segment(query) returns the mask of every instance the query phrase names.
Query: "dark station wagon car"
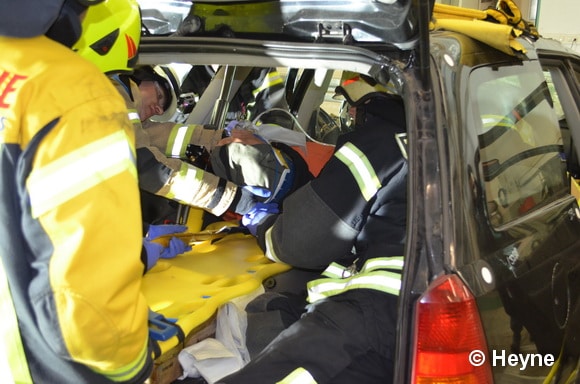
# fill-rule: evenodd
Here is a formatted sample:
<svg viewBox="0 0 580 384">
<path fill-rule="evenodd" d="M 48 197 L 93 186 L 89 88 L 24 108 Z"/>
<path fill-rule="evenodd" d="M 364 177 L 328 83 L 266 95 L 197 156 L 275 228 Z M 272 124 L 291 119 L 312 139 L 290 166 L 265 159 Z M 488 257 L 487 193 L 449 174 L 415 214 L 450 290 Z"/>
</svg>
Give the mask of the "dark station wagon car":
<svg viewBox="0 0 580 384">
<path fill-rule="evenodd" d="M 331 97 L 343 70 L 364 74 L 393 89 L 405 100 L 407 119 L 406 149 L 409 162 L 406 258 L 399 307 L 394 383 L 577 383 L 580 358 L 580 193 L 577 180 L 580 176 L 580 57 L 557 42 L 537 36 L 526 22 L 522 30 L 473 16 L 460 20 L 452 15 L 455 7 L 443 7 L 427 0 L 195 1 L 141 2 L 145 30 L 140 49 L 140 63 L 169 66 L 182 78 L 197 65 L 217 71 L 205 93 L 182 94 L 174 121 L 204 124 L 224 123 L 228 103 L 251 68 L 276 68 L 284 79 L 287 110 L 276 110 L 312 141 L 332 146 L 348 128 L 340 102 Z M 295 275 L 290 271 L 268 280 L 284 284 Z"/>
</svg>

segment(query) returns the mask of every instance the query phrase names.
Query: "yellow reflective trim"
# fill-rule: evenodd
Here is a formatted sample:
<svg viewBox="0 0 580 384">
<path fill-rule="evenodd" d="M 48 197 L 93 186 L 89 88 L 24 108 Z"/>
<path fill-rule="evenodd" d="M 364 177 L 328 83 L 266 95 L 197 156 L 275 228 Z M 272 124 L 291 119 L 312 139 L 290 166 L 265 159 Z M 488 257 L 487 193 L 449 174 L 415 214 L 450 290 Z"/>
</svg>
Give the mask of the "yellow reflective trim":
<svg viewBox="0 0 580 384">
<path fill-rule="evenodd" d="M 282 84 L 283 83 L 283 79 L 282 78 L 278 72 L 275 71 L 273 72 L 268 73 L 261 86 L 255 89 L 253 92 L 254 97 L 256 96 L 262 91 L 268 88 L 278 84 Z"/>
<path fill-rule="evenodd" d="M 265 233 L 265 241 L 266 247 L 265 256 L 270 260 L 274 262 L 285 264 L 279 259 L 275 253 L 272 238 L 272 232 L 273 226 L 269 228 L 268 228 Z"/>
<path fill-rule="evenodd" d="M 126 382 L 133 378 L 137 374 L 142 370 L 147 360 L 148 348 L 148 343 L 146 342 L 139 355 L 137 359 L 136 359 L 131 363 L 118 369 L 111 371 L 93 370 L 102 375 L 107 377 L 111 380 L 115 382 Z"/>
<path fill-rule="evenodd" d="M 311 281 L 307 283 L 308 297 L 308 302 L 313 303 L 324 298 L 332 296 L 354 289 L 359 289 L 363 288 L 376 290 L 397 296 L 399 295 L 401 284 L 401 274 L 380 270 L 378 271 L 368 272 L 356 274 L 350 277 L 341 279 L 323 278 Z"/>
<path fill-rule="evenodd" d="M 490 115 L 483 115 L 481 119 L 482 119 L 482 121 L 483 127 L 487 128 L 491 128 L 495 126 L 512 127 L 514 126 L 514 121 L 507 117 L 502 115 L 494 115 L 488 114 Z"/>
<path fill-rule="evenodd" d="M 299 367 L 283 379 L 275 384 L 317 384 L 316 380 L 312 376 L 305 368 Z"/>
<path fill-rule="evenodd" d="M 376 194 L 381 186 L 381 184 L 370 162 L 363 152 L 359 150 L 356 146 L 349 142 L 342 146 L 334 155 L 347 166 L 353 175 L 365 200 L 368 201 Z"/>
<path fill-rule="evenodd" d="M 404 266 L 404 256 L 397 256 L 395 257 L 391 257 L 373 258 L 366 261 L 361 271 L 370 271 L 380 269 L 389 269 L 402 270 Z"/>
<path fill-rule="evenodd" d="M 394 256 L 392 257 L 384 257 L 368 259 L 364 264 L 360 271 L 360 273 L 368 272 L 381 269 L 402 270 L 404 266 L 404 256 Z M 352 272 L 350 266 L 346 267 L 337 263 L 333 262 L 320 274 L 325 277 L 344 279 L 352 276 L 357 271 Z"/>
<path fill-rule="evenodd" d="M 180 125 L 175 125 L 171 130 L 167 146 L 165 155 L 171 157 L 178 158 L 182 157 L 185 153 L 187 145 L 191 139 L 196 126 Z"/>
<path fill-rule="evenodd" d="M 323 271 L 322 275 L 326 277 L 333 278 L 341 278 L 348 277 L 351 275 L 347 268 L 337 263 L 333 262 Z"/>
<path fill-rule="evenodd" d="M 128 171 L 137 179 L 137 174 L 132 149 L 124 131 L 118 131 L 99 140 L 86 145 L 40 168 L 33 169 L 27 181 L 27 186 L 30 196 L 32 216 L 36 218 L 108 179 L 123 172 Z"/>
<path fill-rule="evenodd" d="M 196 167 L 190 166 L 186 163 L 182 163 L 179 172 L 171 179 L 171 183 L 168 191 L 165 197 L 178 200 L 187 204 L 191 203 L 194 199 L 197 190 L 194 186 L 199 186 L 202 181 L 204 171 Z"/>
<path fill-rule="evenodd" d="M 16 383 L 23 384 L 32 382 L 20 335 L 16 312 L 10 294 L 9 286 L 1 258 L 0 259 L 0 311 L 2 318 L 0 322 L 0 338 L 1 342 L 0 351 L 0 383 Z"/>
</svg>

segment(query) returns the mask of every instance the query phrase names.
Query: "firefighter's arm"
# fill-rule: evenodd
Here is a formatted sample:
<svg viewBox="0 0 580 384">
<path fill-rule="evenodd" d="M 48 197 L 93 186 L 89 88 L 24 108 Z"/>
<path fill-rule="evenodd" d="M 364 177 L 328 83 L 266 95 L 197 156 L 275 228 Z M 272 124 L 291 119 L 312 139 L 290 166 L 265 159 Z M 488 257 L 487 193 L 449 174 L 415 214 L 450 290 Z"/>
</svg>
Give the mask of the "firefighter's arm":
<svg viewBox="0 0 580 384">
<path fill-rule="evenodd" d="M 133 134 L 124 106 L 111 89 L 111 93 L 66 114 L 44 138 L 35 155 L 33 167 L 27 186 L 31 196 L 32 218 L 38 221 L 48 240 L 46 248 L 37 251 L 49 256 L 48 273 L 49 281 L 42 295 L 33 298 L 33 303 L 43 334 L 54 350 L 64 358 L 78 362 L 116 382 L 143 382 L 151 371 L 152 361 L 149 345 L 147 320 L 148 308 L 141 290 L 142 265 L 139 258 L 142 242 L 139 195 L 134 161 Z"/>
<path fill-rule="evenodd" d="M 351 168 L 341 158 L 341 149 L 328 162 L 319 176 L 288 196 L 283 203 L 282 213 L 268 229 L 265 224 L 258 229 L 258 239 L 269 259 L 298 267 L 312 269 L 322 269 L 332 262 L 349 255 L 355 240 L 364 222 L 368 204 L 351 172 Z"/>
<path fill-rule="evenodd" d="M 137 149 L 137 167 L 139 175 L 139 186 L 145 191 L 188 205 L 201 208 L 217 216 L 222 215 L 234 204 L 238 193 L 236 185 L 201 169 L 180 160 L 167 158 L 154 147 L 145 147 Z"/>
<path fill-rule="evenodd" d="M 187 159 L 186 152 L 188 144 L 203 147 L 208 151 L 211 151 L 222 137 L 223 133 L 221 129 L 217 130 L 207 128 L 202 125 L 195 124 L 189 125 L 185 124 L 148 122 L 144 122 L 143 127 L 149 136 L 151 145 L 159 149 L 165 156 L 174 158 Z"/>
<path fill-rule="evenodd" d="M 266 221 L 260 227 L 258 231 L 258 241 L 265 250 L 266 256 L 273 261 L 279 262 L 302 268 L 313 269 L 324 269 L 331 261 L 336 261 L 337 257 L 348 254 L 359 231 L 341 219 L 312 188 L 312 184 L 308 183 L 285 199 L 283 206 L 283 213 L 277 216 L 273 223 Z"/>
<path fill-rule="evenodd" d="M 217 216 L 221 215 L 230 210 L 243 215 L 257 202 L 256 194 L 246 188 L 240 188 L 235 184 L 202 169 L 176 159 L 168 159 L 154 147 L 145 147 L 137 149 L 137 167 L 139 175 L 139 186 L 146 191 L 188 205 L 203 209 Z"/>
</svg>

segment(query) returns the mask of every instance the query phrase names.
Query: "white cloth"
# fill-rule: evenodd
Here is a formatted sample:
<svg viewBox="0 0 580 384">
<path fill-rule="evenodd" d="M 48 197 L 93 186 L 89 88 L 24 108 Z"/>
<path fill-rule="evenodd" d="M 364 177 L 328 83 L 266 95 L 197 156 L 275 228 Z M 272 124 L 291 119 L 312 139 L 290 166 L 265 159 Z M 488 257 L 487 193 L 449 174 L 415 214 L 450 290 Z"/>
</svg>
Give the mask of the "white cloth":
<svg viewBox="0 0 580 384">
<path fill-rule="evenodd" d="M 289 146 L 295 146 L 300 147 L 306 150 L 306 135 L 302 132 L 296 131 L 273 124 L 264 124 L 256 125 L 249 121 L 238 121 L 234 120 L 229 123 L 225 130 L 230 133 L 232 129 L 243 129 L 252 131 L 252 132 L 268 142 L 268 143 L 275 142 L 283 143 Z"/>
<path fill-rule="evenodd" d="M 214 383 L 221 378 L 242 368 L 243 366 L 241 358 L 227 348 L 219 341 L 213 338 L 208 338 L 197 343 L 182 350 L 178 355 L 178 360 L 183 369 L 183 375 L 178 378 L 182 380 L 188 377 L 197 378 L 202 377 L 210 384 Z"/>
<path fill-rule="evenodd" d="M 278 142 L 286 144 L 290 146 L 297 146 L 306 149 L 306 137 L 304 133 L 296 131 L 281 127 L 277 125 L 269 124 L 261 124 L 263 125 L 254 126 L 255 133 L 269 142 Z"/>
<path fill-rule="evenodd" d="M 195 378 L 203 377 L 209 384 L 213 384 L 220 379 L 240 369 L 250 361 L 250 355 L 246 346 L 246 337 L 247 319 L 245 308 L 248 302 L 265 291 L 261 286 L 252 293 L 233 300 L 225 304 L 218 309 L 215 338 L 207 338 L 191 346 L 184 348 L 178 355 L 178 360 L 183 370 L 183 374 L 179 377 L 180 381 L 188 377 Z"/>
</svg>

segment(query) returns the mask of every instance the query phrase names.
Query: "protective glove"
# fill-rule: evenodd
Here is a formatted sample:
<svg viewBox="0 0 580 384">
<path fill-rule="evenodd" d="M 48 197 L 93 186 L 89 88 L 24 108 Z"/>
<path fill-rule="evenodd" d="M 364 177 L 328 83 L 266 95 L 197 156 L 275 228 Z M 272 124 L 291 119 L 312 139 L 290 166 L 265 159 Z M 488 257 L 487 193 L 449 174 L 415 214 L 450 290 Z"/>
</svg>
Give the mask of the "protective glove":
<svg viewBox="0 0 580 384">
<path fill-rule="evenodd" d="M 256 203 L 252 209 L 242 216 L 242 224 L 249 230 L 252 235 L 257 236 L 257 230 L 260 224 L 269 216 L 273 214 L 279 214 L 279 209 L 278 204 L 274 203 Z"/>
<path fill-rule="evenodd" d="M 235 197 L 230 207 L 236 213 L 243 215 L 250 211 L 259 201 L 260 203 L 260 198 L 263 199 L 270 197 L 271 191 L 265 188 L 256 186 L 244 186 L 242 187 L 238 187 Z"/>
<path fill-rule="evenodd" d="M 244 120 L 238 121 L 240 120 L 233 120 L 228 123 L 228 124 L 224 129 L 224 135 L 231 136 L 232 130 L 235 129 L 242 129 L 253 130 L 253 125 L 251 122 Z"/>
<path fill-rule="evenodd" d="M 183 225 L 150 225 L 147 234 L 143 240 L 143 245 L 147 255 L 147 264 L 146 269 L 149 270 L 156 264 L 159 258 L 163 258 L 167 259 L 176 257 L 176 256 L 192 249 L 191 247 L 176 237 L 172 237 L 167 248 L 162 245 L 151 241 L 160 236 L 169 234 L 182 233 L 188 228 Z"/>
</svg>

